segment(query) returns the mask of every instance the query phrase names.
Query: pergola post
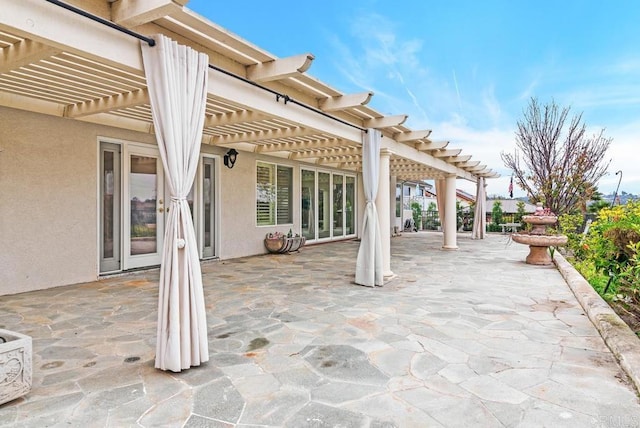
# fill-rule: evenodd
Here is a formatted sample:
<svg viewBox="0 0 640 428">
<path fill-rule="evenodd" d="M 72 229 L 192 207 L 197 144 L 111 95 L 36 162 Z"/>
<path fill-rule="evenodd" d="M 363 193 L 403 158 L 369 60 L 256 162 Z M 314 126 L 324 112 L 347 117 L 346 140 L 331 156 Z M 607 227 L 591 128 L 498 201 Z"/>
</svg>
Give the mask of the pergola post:
<svg viewBox="0 0 640 428">
<path fill-rule="evenodd" d="M 390 205 L 389 209 L 390 221 L 390 233 L 392 237 L 394 233 L 394 229 L 397 224 L 396 209 L 396 194 L 397 176 L 391 176 L 389 186 L 389 201 Z"/>
<path fill-rule="evenodd" d="M 445 180 L 445 205 L 444 240 L 443 250 L 454 250 L 458 249 L 457 242 L 457 225 L 456 194 L 456 175 L 448 175 Z"/>
<path fill-rule="evenodd" d="M 390 159 L 392 152 L 387 149 L 380 150 L 380 170 L 378 188 L 378 193 L 376 199 L 376 207 L 377 207 L 382 245 L 383 265 L 383 276 L 387 277 L 394 275 L 391 270 L 390 259 L 391 255 L 390 246 L 391 231 L 390 212 Z"/>
</svg>

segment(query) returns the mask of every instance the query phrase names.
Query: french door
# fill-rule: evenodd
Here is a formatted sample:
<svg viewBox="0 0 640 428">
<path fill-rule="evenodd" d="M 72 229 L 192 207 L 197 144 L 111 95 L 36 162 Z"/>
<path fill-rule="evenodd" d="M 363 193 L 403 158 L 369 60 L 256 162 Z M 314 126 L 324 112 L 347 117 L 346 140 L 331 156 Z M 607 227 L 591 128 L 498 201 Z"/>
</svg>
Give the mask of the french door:
<svg viewBox="0 0 640 428">
<path fill-rule="evenodd" d="M 161 260 L 164 231 L 165 211 L 164 182 L 163 166 L 157 149 L 152 147 L 145 147 L 129 145 L 125 149 L 124 162 L 124 183 L 123 190 L 124 212 L 123 226 L 124 237 L 123 241 L 124 247 L 123 270 L 147 266 L 159 265 Z"/>
<path fill-rule="evenodd" d="M 168 192 L 157 147 L 123 143 L 101 141 L 99 148 L 99 262 L 100 274 L 159 265 L 161 261 L 165 222 L 168 210 Z M 187 198 L 192 213 L 200 256 L 204 259 L 218 257 L 218 215 L 216 167 L 219 158 L 203 154 L 193 186 Z"/>
<path fill-rule="evenodd" d="M 194 223 L 196 226 L 196 233 L 200 238 L 201 245 L 200 248 L 201 258 L 212 258 L 217 256 L 217 215 L 216 170 L 216 159 L 204 156 L 201 161 L 199 177 L 196 180 L 200 187 L 199 209 L 191 212 L 198 212 L 199 216 Z"/>
<path fill-rule="evenodd" d="M 355 177 L 350 175 L 305 169 L 301 169 L 301 219 L 302 233 L 308 241 L 338 239 L 350 236 L 354 236 L 356 232 L 355 227 Z"/>
</svg>

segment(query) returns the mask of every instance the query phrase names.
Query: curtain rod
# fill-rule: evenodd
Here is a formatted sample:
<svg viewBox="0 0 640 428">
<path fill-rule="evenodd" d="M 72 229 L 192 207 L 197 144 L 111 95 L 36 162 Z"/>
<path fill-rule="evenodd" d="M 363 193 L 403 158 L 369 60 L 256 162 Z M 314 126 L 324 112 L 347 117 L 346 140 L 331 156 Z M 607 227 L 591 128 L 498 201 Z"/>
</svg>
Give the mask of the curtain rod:
<svg viewBox="0 0 640 428">
<path fill-rule="evenodd" d="M 343 120 L 334 116 L 330 115 L 323 111 L 298 101 L 285 94 L 280 93 L 243 77 L 220 68 L 209 63 L 209 68 L 217 71 L 237 79 L 271 93 L 276 96 L 276 102 L 279 102 L 282 97 L 285 105 L 290 102 L 311 111 L 343 124 L 360 130 L 366 133 L 366 129 Z M 116 30 L 134 37 L 147 43 L 152 47 L 156 45 L 155 40 L 116 24 L 110 21 L 58 0 L 45 0 L 51 3 Z"/>
<path fill-rule="evenodd" d="M 151 46 L 155 46 L 155 40 L 152 39 L 130 30 L 98 16 L 91 14 L 81 9 L 77 8 L 73 6 L 57 0 L 45 0 L 51 3 L 90 19 L 134 37 L 146 42 Z"/>
<path fill-rule="evenodd" d="M 277 103 L 282 98 L 285 104 L 290 102 L 304 108 L 331 119 L 341 123 L 347 125 L 365 132 L 368 130 L 331 115 L 323 111 L 298 101 L 285 94 L 283 94 L 241 76 L 235 74 L 211 64 L 209 64 L 209 68 L 210 68 L 227 75 L 235 78 L 244 82 L 262 89 L 276 96 Z"/>
</svg>

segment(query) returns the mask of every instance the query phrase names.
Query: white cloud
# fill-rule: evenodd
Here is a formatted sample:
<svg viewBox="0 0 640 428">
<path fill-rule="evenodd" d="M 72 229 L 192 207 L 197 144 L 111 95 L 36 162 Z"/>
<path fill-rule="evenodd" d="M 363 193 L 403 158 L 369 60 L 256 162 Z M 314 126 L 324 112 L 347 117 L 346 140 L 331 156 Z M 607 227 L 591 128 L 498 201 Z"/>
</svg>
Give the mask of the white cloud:
<svg viewBox="0 0 640 428">
<path fill-rule="evenodd" d="M 532 68 L 523 89 L 515 91 L 510 99 L 498 98 L 497 93 L 501 83 L 479 82 L 479 69 L 475 66 L 467 70 L 465 84 L 461 78 L 461 70 L 450 70 L 445 74 L 439 74 L 422 60 L 430 57 L 421 51 L 425 43 L 419 39 L 402 40 L 393 23 L 386 17 L 374 14 L 359 14 L 352 23 L 352 33 L 358 43 L 349 47 L 334 36 L 332 40 L 336 69 L 356 87 L 376 92 L 370 106 L 386 114 L 409 114 L 408 126 L 414 129 L 433 129 L 432 140 L 451 140 L 450 148 L 463 148 L 462 154 L 472 155 L 472 161 L 479 161 L 503 176 L 487 180 L 489 194 L 506 195 L 511 174 L 504 166 L 499 153 L 515 151 L 515 117 L 510 117 L 504 103 L 520 102 L 533 96 L 544 96 L 539 92 L 560 88 L 553 97 L 561 104 L 572 105 L 572 112 L 581 111 L 586 107 L 617 106 L 640 106 L 640 86 L 629 84 L 622 79 L 609 79 L 594 86 L 594 78 L 640 70 L 640 60 L 619 61 L 606 67 L 583 70 L 563 70 L 554 60 L 549 68 Z M 598 186 L 603 193 L 614 191 L 619 177 L 613 174 L 618 170 L 623 170 L 622 190 L 640 194 L 640 157 L 635 149 L 640 131 L 640 121 L 608 129 L 605 135 L 615 138 L 608 153 L 612 160 L 610 174 L 602 178 Z M 475 184 L 459 179 L 459 188 L 475 194 Z M 524 196 L 524 192 L 514 183 L 514 196 Z M 575 82 L 566 77 L 575 75 Z"/>
</svg>

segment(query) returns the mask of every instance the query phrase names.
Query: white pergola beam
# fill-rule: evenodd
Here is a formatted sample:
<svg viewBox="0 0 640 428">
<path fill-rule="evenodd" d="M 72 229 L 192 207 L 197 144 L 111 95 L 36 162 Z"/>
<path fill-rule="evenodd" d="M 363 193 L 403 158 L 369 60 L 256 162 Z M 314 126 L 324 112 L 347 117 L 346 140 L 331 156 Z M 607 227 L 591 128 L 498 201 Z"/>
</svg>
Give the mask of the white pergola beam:
<svg viewBox="0 0 640 428">
<path fill-rule="evenodd" d="M 350 162 L 355 161 L 361 158 L 360 156 L 330 156 L 326 157 L 321 157 L 317 158 L 317 164 L 337 163 Z"/>
<path fill-rule="evenodd" d="M 265 144 L 261 145 L 256 148 L 256 152 L 261 153 L 278 152 L 296 150 L 303 150 L 326 149 L 344 146 L 344 141 L 337 139 L 330 139 L 328 140 L 314 141 L 292 142 Z"/>
<path fill-rule="evenodd" d="M 470 155 L 457 155 L 459 156 L 454 156 L 447 159 L 446 160 L 451 163 L 456 163 L 456 164 L 468 161 L 470 160 L 472 156 Z"/>
<path fill-rule="evenodd" d="M 358 168 L 362 166 L 362 161 L 361 161 L 357 160 L 359 161 L 354 161 L 342 162 L 341 165 L 347 167 L 354 168 Z"/>
<path fill-rule="evenodd" d="M 62 116 L 64 113 L 64 106 L 58 103 L 38 99 L 22 95 L 4 92 L 0 92 L 0 106 L 8 107 L 23 110 L 44 114 L 56 116 Z"/>
<path fill-rule="evenodd" d="M 302 127 L 316 130 L 315 134 L 321 134 L 331 137 L 340 138 L 360 145 L 362 141 L 361 131 L 356 128 L 342 124 L 330 118 L 318 114 L 291 103 L 275 102 L 272 94 L 226 74 L 209 69 L 210 76 L 209 81 L 214 82 L 209 87 L 209 95 L 226 100 L 230 100 L 246 109 L 259 112 L 284 119 L 290 122 L 298 124 Z"/>
<path fill-rule="evenodd" d="M 76 118 L 130 107 L 150 103 L 148 92 L 145 88 L 135 91 L 102 98 L 81 103 L 69 105 L 65 109 L 63 117 Z"/>
<path fill-rule="evenodd" d="M 96 61 L 139 76 L 144 76 L 144 71 L 139 40 L 116 30 L 70 12 L 56 5 L 40 0 L 0 0 L 0 29 L 51 46 L 55 49 L 67 52 Z M 231 76 L 209 69 L 210 81 L 208 92 L 210 97 L 226 100 L 231 100 L 245 109 L 283 119 L 306 128 L 315 129 L 330 137 L 341 138 L 354 143 L 361 143 L 361 131 L 294 105 L 275 102 L 272 94 L 255 87 Z M 61 31 L 61 28 L 73 28 L 73 31 Z"/>
<path fill-rule="evenodd" d="M 126 34 L 68 11 L 54 4 L 39 0 L 0 0 L 0 30 L 5 29 L 26 38 L 32 39 L 57 49 L 83 56 L 136 74 L 143 75 L 142 57 L 140 53 L 140 41 Z M 74 31 L 63 31 L 64 27 Z"/>
<path fill-rule="evenodd" d="M 266 140 L 282 138 L 301 137 L 317 134 L 316 130 L 301 128 L 285 128 L 281 129 L 262 131 L 256 131 L 229 135 L 227 136 L 212 137 L 212 144 L 221 146 L 243 142 L 257 142 L 262 140 Z"/>
<path fill-rule="evenodd" d="M 211 127 L 230 125 L 267 119 L 267 115 L 245 110 L 240 111 L 207 116 L 205 117 L 204 128 Z"/>
<path fill-rule="evenodd" d="M 410 131 L 406 132 L 398 133 L 394 135 L 394 139 L 398 142 L 409 142 L 428 139 L 432 131 L 430 130 L 421 130 L 419 131 Z"/>
<path fill-rule="evenodd" d="M 390 116 L 386 116 L 378 118 L 374 118 L 368 119 L 363 122 L 363 126 L 366 128 L 370 128 L 379 129 L 398 126 L 403 124 L 407 119 L 409 115 L 394 115 Z"/>
<path fill-rule="evenodd" d="M 466 169 L 470 167 L 474 167 L 480 164 L 480 161 L 466 161 L 468 162 L 464 162 L 458 165 L 460 167 Z"/>
<path fill-rule="evenodd" d="M 113 22 L 123 27 L 131 28 L 154 21 L 155 20 L 179 12 L 188 0 L 119 0 L 112 3 L 111 16 Z"/>
<path fill-rule="evenodd" d="M 311 53 L 284 58 L 248 66 L 247 69 L 247 79 L 257 82 L 265 82 L 283 79 L 289 77 L 294 76 L 300 73 L 304 73 L 310 66 L 315 57 Z"/>
<path fill-rule="evenodd" d="M 292 153 L 289 158 L 293 160 L 297 159 L 312 158 L 353 155 L 360 156 L 362 155 L 362 148 L 345 148 L 343 149 L 314 150 L 309 151 Z"/>
<path fill-rule="evenodd" d="M 443 141 L 445 142 L 419 142 L 414 144 L 414 148 L 417 150 L 422 151 L 431 151 L 436 150 L 443 149 L 448 146 L 449 142 L 447 141 Z"/>
<path fill-rule="evenodd" d="M 487 168 L 487 165 L 477 165 L 477 166 L 469 168 L 467 168 L 467 171 L 474 173 L 484 170 Z"/>
<path fill-rule="evenodd" d="M 362 92 L 364 93 L 349 94 L 327 98 L 320 100 L 318 105 L 321 110 L 328 112 L 337 111 L 360 106 L 368 104 L 373 95 L 373 92 Z"/>
<path fill-rule="evenodd" d="M 5 73 L 18 68 L 50 57 L 60 51 L 56 49 L 38 42 L 26 39 L 0 50 L 0 74 Z"/>
<path fill-rule="evenodd" d="M 451 149 L 449 150 L 441 150 L 433 152 L 432 155 L 439 158 L 450 157 L 459 155 L 462 151 L 462 149 Z"/>
<path fill-rule="evenodd" d="M 399 144 L 388 138 L 381 138 L 381 148 L 385 148 L 393 151 L 395 155 L 407 159 L 411 159 L 428 167 L 441 171 L 445 174 L 454 174 L 461 178 L 465 178 L 471 181 L 476 181 L 476 179 L 471 173 L 430 155 L 426 153 L 417 150 L 405 144 Z"/>
</svg>

